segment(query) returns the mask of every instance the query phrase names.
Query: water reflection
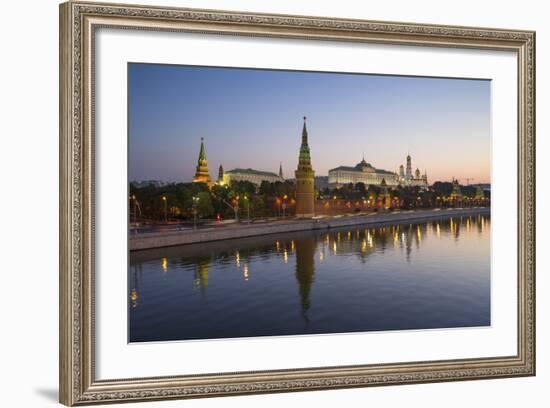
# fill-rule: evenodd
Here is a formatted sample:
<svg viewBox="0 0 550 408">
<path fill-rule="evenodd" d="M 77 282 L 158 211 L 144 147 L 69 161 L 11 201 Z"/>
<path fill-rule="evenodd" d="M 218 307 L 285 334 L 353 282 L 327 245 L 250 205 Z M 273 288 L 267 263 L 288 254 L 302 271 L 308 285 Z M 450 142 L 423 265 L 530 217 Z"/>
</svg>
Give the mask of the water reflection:
<svg viewBox="0 0 550 408">
<path fill-rule="evenodd" d="M 315 267 L 315 254 L 317 241 L 313 237 L 309 238 L 298 239 L 296 242 L 296 277 L 299 287 L 299 292 L 303 318 L 308 322 L 307 313 L 310 307 L 310 293 L 314 281 Z"/>
<path fill-rule="evenodd" d="M 485 216 L 451 218 L 425 223 L 375 227 L 360 227 L 320 232 L 301 232 L 288 235 L 275 235 L 132 253 L 130 258 L 129 295 L 130 332 L 131 341 L 138 341 L 357 331 L 442 327 L 472 326 L 489 324 L 490 309 L 489 254 L 490 218 Z"/>
</svg>

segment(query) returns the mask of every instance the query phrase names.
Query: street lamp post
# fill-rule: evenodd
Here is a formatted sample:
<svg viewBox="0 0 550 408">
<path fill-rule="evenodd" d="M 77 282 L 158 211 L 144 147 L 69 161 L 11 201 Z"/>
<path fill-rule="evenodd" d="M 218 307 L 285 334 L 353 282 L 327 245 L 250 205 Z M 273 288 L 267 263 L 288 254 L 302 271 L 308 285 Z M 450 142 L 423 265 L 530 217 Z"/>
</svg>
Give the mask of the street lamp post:
<svg viewBox="0 0 550 408">
<path fill-rule="evenodd" d="M 194 223 L 194 230 L 196 230 L 197 226 L 197 204 L 199 200 L 199 197 L 195 196 L 193 196 L 192 199 L 193 205 Z"/>
<path fill-rule="evenodd" d="M 243 198 L 246 202 L 247 206 L 247 223 L 250 223 L 250 205 L 249 198 L 246 194 Z"/>
<path fill-rule="evenodd" d="M 167 223 L 167 200 L 166 196 L 162 196 L 162 199 L 164 203 L 164 215 L 165 223 Z"/>
<path fill-rule="evenodd" d="M 137 231 L 137 200 L 135 195 L 132 195 L 133 204 L 134 214 L 134 230 Z"/>
<path fill-rule="evenodd" d="M 286 201 L 288 197 L 286 194 L 285 194 L 283 198 L 282 207 L 283 214 L 283 218 L 285 218 L 286 202 Z"/>
</svg>

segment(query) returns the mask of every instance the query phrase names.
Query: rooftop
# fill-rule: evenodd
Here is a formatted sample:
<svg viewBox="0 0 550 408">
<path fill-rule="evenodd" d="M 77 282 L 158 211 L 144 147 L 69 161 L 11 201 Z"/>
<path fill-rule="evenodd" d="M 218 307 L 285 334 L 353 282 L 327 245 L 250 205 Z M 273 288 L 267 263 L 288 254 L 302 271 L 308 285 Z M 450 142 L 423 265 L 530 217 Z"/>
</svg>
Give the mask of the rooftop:
<svg viewBox="0 0 550 408">
<path fill-rule="evenodd" d="M 362 173 L 362 171 L 360 167 L 354 166 L 340 166 L 329 170 L 329 172 L 338 170 L 351 171 L 355 172 Z M 382 174 L 395 175 L 396 173 L 389 171 L 381 169 L 377 169 L 373 167 L 375 173 L 378 174 Z"/>
<path fill-rule="evenodd" d="M 279 178 L 280 176 L 278 174 L 271 172 L 257 170 L 249 168 L 248 169 L 236 168 L 225 172 L 225 174 L 236 174 L 234 173 L 248 174 L 262 176 L 266 176 L 275 177 Z"/>
</svg>

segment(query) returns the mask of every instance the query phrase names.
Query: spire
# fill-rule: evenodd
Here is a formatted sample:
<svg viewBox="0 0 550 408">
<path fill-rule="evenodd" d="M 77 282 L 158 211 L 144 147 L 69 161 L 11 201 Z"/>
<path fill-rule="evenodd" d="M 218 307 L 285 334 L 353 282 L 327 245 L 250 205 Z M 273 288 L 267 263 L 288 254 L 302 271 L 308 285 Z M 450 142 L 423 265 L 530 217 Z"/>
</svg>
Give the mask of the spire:
<svg viewBox="0 0 550 408">
<path fill-rule="evenodd" d="M 299 162 L 303 165 L 311 167 L 310 158 L 310 152 L 308 144 L 308 136 L 306 124 L 306 116 L 304 116 L 303 119 L 304 120 L 302 134 L 302 141 L 300 149 Z"/>
<path fill-rule="evenodd" d="M 282 162 L 280 162 L 279 175 L 280 178 L 284 178 L 283 177 Z"/>
<path fill-rule="evenodd" d="M 206 156 L 204 144 L 204 139 L 205 138 L 201 137 L 201 143 L 199 157 L 199 162 L 202 161 L 206 160 Z"/>
<path fill-rule="evenodd" d="M 305 116 L 304 115 L 303 120 L 304 120 L 302 134 L 302 145 L 307 145 L 308 143 L 308 136 L 306 124 L 307 117 Z"/>
</svg>

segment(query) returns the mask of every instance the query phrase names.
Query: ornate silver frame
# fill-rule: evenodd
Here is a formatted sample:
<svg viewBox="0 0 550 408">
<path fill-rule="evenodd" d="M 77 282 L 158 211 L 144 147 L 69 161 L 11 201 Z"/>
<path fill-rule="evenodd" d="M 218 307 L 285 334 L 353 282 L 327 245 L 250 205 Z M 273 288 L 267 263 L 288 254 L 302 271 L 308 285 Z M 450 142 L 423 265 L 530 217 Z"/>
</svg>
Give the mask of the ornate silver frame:
<svg viewBox="0 0 550 408">
<path fill-rule="evenodd" d="M 60 4 L 60 402 L 67 405 L 292 391 L 523 376 L 535 375 L 535 32 L 525 31 L 353 20 L 283 15 L 256 14 L 222 11 L 76 2 Z M 148 30 L 176 31 L 343 41 L 355 41 L 514 51 L 517 55 L 518 71 L 518 302 L 518 347 L 516 355 L 487 358 L 372 365 L 362 365 L 253 372 L 144 378 L 101 380 L 95 379 L 94 326 L 94 267 L 93 222 L 94 201 L 93 156 L 94 131 L 93 112 L 93 53 L 95 28 L 104 26 Z"/>
</svg>

